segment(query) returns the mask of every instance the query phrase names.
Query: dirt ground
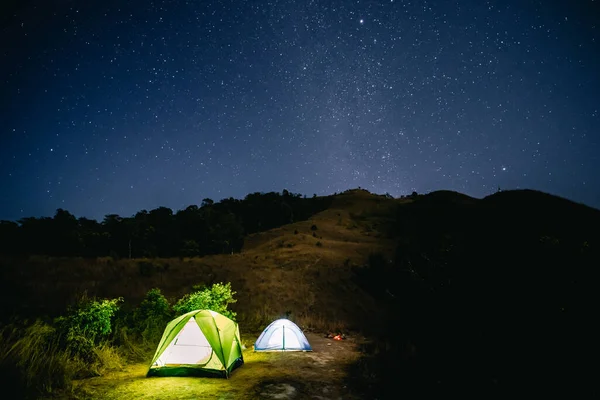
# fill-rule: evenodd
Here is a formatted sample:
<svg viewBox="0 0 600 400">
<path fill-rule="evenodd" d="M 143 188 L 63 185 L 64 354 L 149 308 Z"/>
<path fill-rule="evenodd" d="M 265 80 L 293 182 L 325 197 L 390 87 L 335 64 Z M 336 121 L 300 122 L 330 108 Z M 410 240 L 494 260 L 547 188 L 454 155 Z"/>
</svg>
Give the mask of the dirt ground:
<svg viewBox="0 0 600 400">
<path fill-rule="evenodd" d="M 72 398 L 79 399 L 232 399 L 240 400 L 261 399 L 359 399 L 346 388 L 346 368 L 360 357 L 359 345 L 364 339 L 358 336 L 347 336 L 345 340 L 339 341 L 328 338 L 321 334 L 307 332 L 306 336 L 313 349 L 313 352 L 254 352 L 251 345 L 257 337 L 246 338 L 245 343 L 250 343 L 244 351 L 244 365 L 233 371 L 229 379 L 188 377 L 158 377 L 146 378 L 148 364 L 131 364 L 124 367 L 122 371 L 113 372 L 103 376 L 77 381 Z"/>
</svg>

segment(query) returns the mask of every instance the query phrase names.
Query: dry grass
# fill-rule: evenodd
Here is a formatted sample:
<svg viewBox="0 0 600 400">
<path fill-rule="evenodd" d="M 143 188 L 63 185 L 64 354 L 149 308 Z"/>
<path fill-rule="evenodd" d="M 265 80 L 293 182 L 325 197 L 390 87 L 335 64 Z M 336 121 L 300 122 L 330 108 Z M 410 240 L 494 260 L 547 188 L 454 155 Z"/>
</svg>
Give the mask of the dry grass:
<svg viewBox="0 0 600 400">
<path fill-rule="evenodd" d="M 122 357 L 116 349 L 106 345 L 94 349 L 95 359 L 93 363 L 85 362 L 66 351 L 60 345 L 55 329 L 51 326 L 41 321 L 37 321 L 28 326 L 8 325 L 3 327 L 0 333 L 0 380 L 6 387 L 10 387 L 13 392 L 14 398 L 24 398 L 59 392 L 63 394 L 71 392 L 73 379 L 77 377 L 97 376 L 122 367 L 123 363 Z"/>
<path fill-rule="evenodd" d="M 72 378 L 76 373 L 79 366 L 77 360 L 72 360 L 69 355 L 59 348 L 54 328 L 40 321 L 37 321 L 28 327 L 10 325 L 4 327 L 0 333 L 2 338 L 0 345 L 0 371 L 2 378 L 23 396 L 29 393 L 41 392 L 50 393 L 54 391 L 56 387 L 68 389 Z"/>
<path fill-rule="evenodd" d="M 247 237 L 241 253 L 193 258 L 112 260 L 109 256 L 99 259 L 32 257 L 26 260 L 4 259 L 0 263 L 17 287 L 19 297 L 7 296 L 6 302 L 20 314 L 43 314 L 58 315 L 84 291 L 90 296 L 106 298 L 125 297 L 124 308 L 137 306 L 149 289 L 157 286 L 172 301 L 191 291 L 193 285 L 201 283 L 230 282 L 238 300 L 233 307 L 242 323 L 255 330 L 275 317 L 287 314 L 303 320 L 305 325 L 323 330 L 342 323 L 350 328 L 358 328 L 376 309 L 374 303 L 353 280 L 352 267 L 364 265 L 370 252 L 391 254 L 392 244 L 383 238 L 380 231 L 392 206 L 402 200 L 389 199 L 361 191 L 352 191 L 335 197 L 331 207 L 307 220 Z"/>
</svg>

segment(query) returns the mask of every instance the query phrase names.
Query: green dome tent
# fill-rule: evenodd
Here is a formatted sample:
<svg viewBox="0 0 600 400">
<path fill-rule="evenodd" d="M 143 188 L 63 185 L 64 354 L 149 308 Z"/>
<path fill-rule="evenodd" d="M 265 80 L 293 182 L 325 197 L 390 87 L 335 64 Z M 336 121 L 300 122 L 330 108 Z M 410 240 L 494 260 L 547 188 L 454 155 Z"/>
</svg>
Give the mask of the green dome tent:
<svg viewBox="0 0 600 400">
<path fill-rule="evenodd" d="M 152 360 L 147 376 L 209 376 L 228 377 L 233 369 L 243 364 L 243 358 L 238 324 L 230 319 L 216 312 L 209 310 L 195 310 L 180 316 L 170 322 L 167 326 Z"/>
</svg>

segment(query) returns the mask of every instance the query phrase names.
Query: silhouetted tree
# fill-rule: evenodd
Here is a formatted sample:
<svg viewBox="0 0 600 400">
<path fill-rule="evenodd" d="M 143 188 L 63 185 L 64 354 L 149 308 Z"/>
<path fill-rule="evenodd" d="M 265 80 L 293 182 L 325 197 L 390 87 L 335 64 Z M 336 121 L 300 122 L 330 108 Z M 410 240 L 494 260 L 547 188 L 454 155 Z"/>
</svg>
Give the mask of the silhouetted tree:
<svg viewBox="0 0 600 400">
<path fill-rule="evenodd" d="M 59 208 L 53 218 L 23 218 L 17 222 L 3 221 L 0 225 L 0 253 L 5 254 L 40 254 L 60 256 L 76 256 L 93 257 L 109 255 L 115 257 L 162 257 L 203 255 L 238 251 L 242 248 L 244 235 L 274 228 L 294 221 L 305 220 L 315 213 L 325 209 L 331 200 L 326 197 L 309 199 L 284 189 L 281 194 L 276 192 L 262 193 L 251 193 L 241 200 L 230 197 L 217 202 L 207 198 L 203 199 L 200 207 L 192 205 L 175 213 L 167 207 L 159 207 L 150 211 L 141 210 L 132 217 L 123 217 L 116 214 L 107 214 L 101 222 L 82 217 L 78 219 L 66 210 Z"/>
<path fill-rule="evenodd" d="M 0 254 L 19 254 L 24 250 L 21 247 L 21 232 L 19 226 L 16 222 L 2 220 L 0 223 Z"/>
</svg>

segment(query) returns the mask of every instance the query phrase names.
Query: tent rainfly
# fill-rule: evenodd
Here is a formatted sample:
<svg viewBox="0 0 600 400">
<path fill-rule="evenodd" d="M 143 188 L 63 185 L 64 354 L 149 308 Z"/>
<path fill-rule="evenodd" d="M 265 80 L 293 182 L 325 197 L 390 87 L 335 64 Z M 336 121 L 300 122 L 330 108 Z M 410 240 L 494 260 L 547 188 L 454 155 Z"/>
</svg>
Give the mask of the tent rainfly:
<svg viewBox="0 0 600 400">
<path fill-rule="evenodd" d="M 195 310 L 180 316 L 170 322 L 167 326 L 152 360 L 147 376 L 205 376 L 228 377 L 233 369 L 243 364 L 243 357 L 238 323 L 216 312 L 209 310 Z"/>
<path fill-rule="evenodd" d="M 287 319 L 278 319 L 267 326 L 258 338 L 254 345 L 254 351 L 312 351 L 310 344 L 301 330 L 295 323 Z"/>
</svg>

